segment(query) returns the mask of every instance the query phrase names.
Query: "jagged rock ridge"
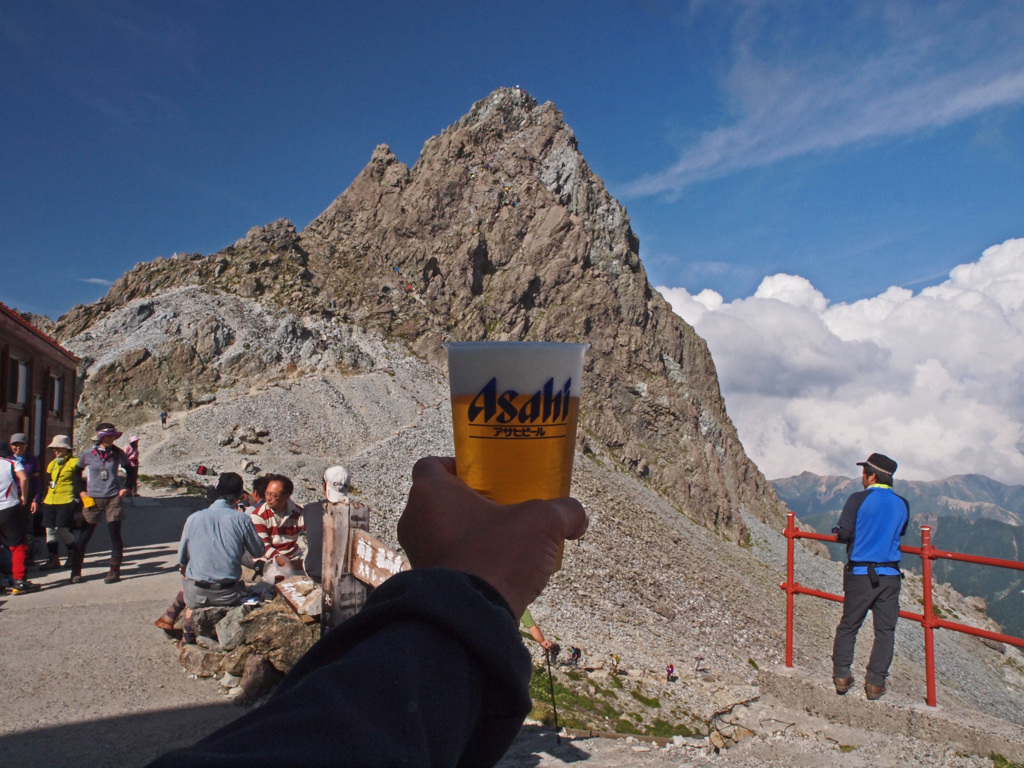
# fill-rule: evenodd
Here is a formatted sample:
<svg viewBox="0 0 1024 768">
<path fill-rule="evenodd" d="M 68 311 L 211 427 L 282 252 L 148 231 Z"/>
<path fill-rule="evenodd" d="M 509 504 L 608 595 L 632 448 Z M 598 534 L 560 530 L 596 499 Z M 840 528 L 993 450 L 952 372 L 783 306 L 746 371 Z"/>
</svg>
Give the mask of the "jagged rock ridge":
<svg viewBox="0 0 1024 768">
<path fill-rule="evenodd" d="M 460 121 L 426 142 L 418 162 L 410 169 L 382 145 L 349 188 L 300 234 L 288 221 L 273 222 L 213 256 L 189 255 L 140 265 L 120 279 L 100 303 L 75 309 L 59 322 L 62 338 L 78 335 L 101 314 L 134 299 L 188 283 L 276 304 L 300 315 L 311 315 L 405 339 L 421 357 L 442 366 L 442 340 L 509 339 L 585 341 L 591 343 L 581 421 L 588 443 L 651 484 L 687 514 L 740 540 L 744 533 L 743 511 L 777 522 L 783 510 L 769 484 L 745 454 L 725 410 L 713 362 L 703 340 L 673 312 L 647 281 L 626 212 L 609 194 L 579 153 L 575 136 L 552 103 L 540 105 L 519 89 L 500 89 L 478 103 Z M 215 329 L 204 329 L 177 357 L 199 386 L 216 386 L 222 374 L 197 348 Z M 104 400 L 100 388 L 125 396 L 126 365 L 96 373 L 86 387 L 85 408 L 116 408 L 118 399 Z M 157 377 L 156 388 L 141 399 L 154 406 L 181 390 L 181 380 L 159 390 L 168 377 Z M 107 376 L 122 378 L 117 388 L 100 387 Z"/>
</svg>

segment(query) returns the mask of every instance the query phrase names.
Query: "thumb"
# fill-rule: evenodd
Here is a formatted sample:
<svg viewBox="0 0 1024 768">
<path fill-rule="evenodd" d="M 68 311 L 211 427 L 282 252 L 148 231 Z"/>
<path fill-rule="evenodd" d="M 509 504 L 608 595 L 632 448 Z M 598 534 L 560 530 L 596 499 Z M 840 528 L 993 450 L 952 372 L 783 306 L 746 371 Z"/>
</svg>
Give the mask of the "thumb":
<svg viewBox="0 0 1024 768">
<path fill-rule="evenodd" d="M 544 502 L 546 506 L 544 516 L 552 528 L 552 533 L 559 539 L 578 539 L 584 537 L 589 525 L 589 514 L 579 501 L 569 496 Z"/>
</svg>

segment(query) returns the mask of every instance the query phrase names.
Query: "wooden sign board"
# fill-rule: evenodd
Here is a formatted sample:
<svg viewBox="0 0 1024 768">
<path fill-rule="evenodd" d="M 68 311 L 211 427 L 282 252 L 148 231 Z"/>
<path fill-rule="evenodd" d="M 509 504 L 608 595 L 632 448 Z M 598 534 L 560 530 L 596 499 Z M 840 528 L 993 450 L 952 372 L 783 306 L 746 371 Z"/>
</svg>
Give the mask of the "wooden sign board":
<svg viewBox="0 0 1024 768">
<path fill-rule="evenodd" d="M 351 529 L 349 559 L 351 574 L 360 581 L 373 587 L 377 587 L 391 576 L 401 571 L 410 569 L 410 565 L 405 557 L 390 549 L 380 540 L 363 530 Z"/>
<path fill-rule="evenodd" d="M 311 580 L 303 576 L 292 576 L 274 585 L 276 590 L 284 598 L 304 623 L 310 623 L 320 616 L 322 608 L 322 589 Z"/>
</svg>

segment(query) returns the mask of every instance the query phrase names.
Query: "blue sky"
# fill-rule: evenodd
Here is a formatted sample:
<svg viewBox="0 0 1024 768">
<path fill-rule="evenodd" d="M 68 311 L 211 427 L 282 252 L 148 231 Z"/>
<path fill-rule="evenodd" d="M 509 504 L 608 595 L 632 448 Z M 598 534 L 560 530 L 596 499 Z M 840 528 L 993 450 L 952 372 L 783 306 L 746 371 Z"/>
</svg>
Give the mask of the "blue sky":
<svg viewBox="0 0 1024 768">
<path fill-rule="evenodd" d="M 1020 2 L 731 1 L 338 3 L 182 2 L 170 5 L 102 0 L 84 3 L 38 1 L 0 6 L 0 257 L 0 302 L 53 317 L 104 295 L 107 285 L 136 263 L 180 251 L 214 253 L 257 226 L 285 216 L 302 228 L 343 191 L 382 142 L 411 165 L 423 144 L 497 86 L 516 85 L 561 109 L 590 165 L 629 212 L 652 283 L 693 297 L 708 289 L 728 305 L 754 297 L 764 279 L 779 274 L 800 277 L 833 306 L 871 300 L 895 285 L 915 293 L 947 283 L 952 269 L 978 262 L 985 249 L 1024 235 L 1024 9 Z"/>
<path fill-rule="evenodd" d="M 387 143 L 407 164 L 414 162 L 423 143 L 497 86 L 519 84 L 541 101 L 551 100 L 562 110 L 590 164 L 630 213 L 652 282 L 698 291 L 708 286 L 730 299 L 751 293 L 764 276 L 780 271 L 803 275 L 835 302 L 873 295 L 894 284 L 917 289 L 943 280 L 950 269 L 1024 229 L 1024 8 L 1011 3 L 646 2 L 478 3 L 176 3 L 100 2 L 5 3 L 0 10 L 0 212 L 3 222 L 0 259 L 21 266 L 0 285 L 0 301 L 53 316 L 102 295 L 105 285 L 137 262 L 179 251 L 216 252 L 255 226 L 286 216 L 301 228 L 325 208 L 365 165 L 376 143 Z"/>
</svg>

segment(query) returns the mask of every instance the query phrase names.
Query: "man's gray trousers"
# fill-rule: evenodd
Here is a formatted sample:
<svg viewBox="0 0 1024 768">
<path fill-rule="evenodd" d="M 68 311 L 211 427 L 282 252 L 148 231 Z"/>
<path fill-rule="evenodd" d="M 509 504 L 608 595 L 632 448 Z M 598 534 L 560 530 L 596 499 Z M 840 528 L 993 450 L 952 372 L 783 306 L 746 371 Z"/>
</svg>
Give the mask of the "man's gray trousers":
<svg viewBox="0 0 1024 768">
<path fill-rule="evenodd" d="M 895 630 L 899 614 L 900 576 L 878 575 L 878 587 L 872 587 L 869 575 L 857 575 L 844 571 L 844 587 L 845 599 L 842 618 L 836 630 L 832 657 L 834 678 L 852 678 L 851 666 L 853 662 L 857 634 L 870 609 L 873 615 L 874 641 L 864 681 L 870 685 L 884 686 L 893 657 Z"/>
</svg>

